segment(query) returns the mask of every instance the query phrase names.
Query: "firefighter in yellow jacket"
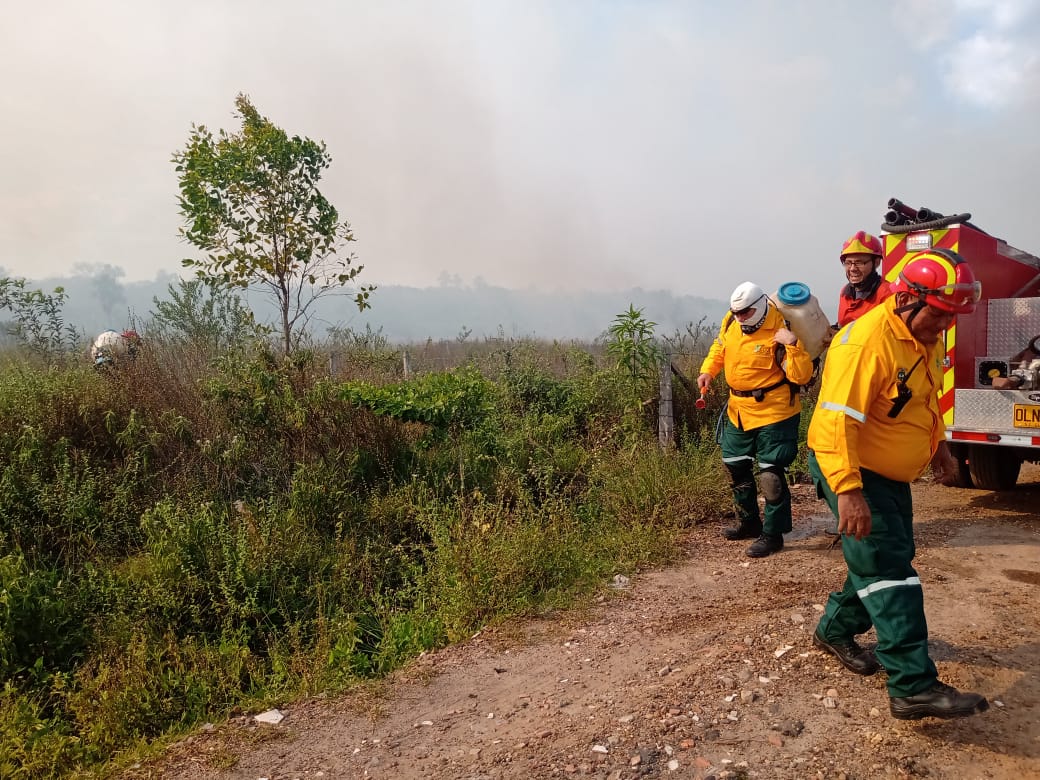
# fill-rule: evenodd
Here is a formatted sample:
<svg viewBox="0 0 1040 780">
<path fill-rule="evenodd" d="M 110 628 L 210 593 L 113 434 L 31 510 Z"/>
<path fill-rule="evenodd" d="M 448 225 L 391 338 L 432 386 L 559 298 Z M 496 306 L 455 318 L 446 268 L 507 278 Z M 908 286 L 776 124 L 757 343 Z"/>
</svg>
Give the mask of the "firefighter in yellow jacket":
<svg viewBox="0 0 1040 780">
<path fill-rule="evenodd" d="M 792 529 L 791 498 L 785 471 L 797 455 L 801 403 L 799 387 L 811 380 L 814 363 L 782 316 L 758 285 L 745 281 L 731 294 L 730 311 L 723 319 L 720 331 L 702 364 L 697 382 L 702 392 L 723 369 L 730 392 L 721 443 L 723 462 L 729 473 L 740 525 L 723 530 L 729 540 L 756 539 L 747 550 L 748 557 L 764 557 L 783 549 L 783 535 Z M 765 502 L 764 521 L 760 515 L 754 470 L 756 457 L 760 473 L 759 482 Z"/>
<path fill-rule="evenodd" d="M 987 709 L 987 699 L 977 693 L 963 693 L 940 682 L 927 648 L 928 635 L 920 579 L 911 564 L 915 554 L 910 485 L 931 464 L 941 482 L 956 475 L 957 465 L 946 449 L 943 420 L 936 395 L 942 380 L 943 334 L 958 313 L 971 313 L 982 291 L 969 266 L 955 251 L 934 249 L 913 255 L 902 269 L 891 297 L 839 331 L 830 346 L 816 408 L 809 430 L 810 470 L 818 491 L 838 518 L 848 572 L 842 591 L 832 593 L 814 634 L 813 643 L 856 674 L 869 675 L 885 667 L 891 714 L 898 719 L 965 717 Z M 878 637 L 876 654 L 862 648 L 854 638 L 874 625 Z"/>
</svg>

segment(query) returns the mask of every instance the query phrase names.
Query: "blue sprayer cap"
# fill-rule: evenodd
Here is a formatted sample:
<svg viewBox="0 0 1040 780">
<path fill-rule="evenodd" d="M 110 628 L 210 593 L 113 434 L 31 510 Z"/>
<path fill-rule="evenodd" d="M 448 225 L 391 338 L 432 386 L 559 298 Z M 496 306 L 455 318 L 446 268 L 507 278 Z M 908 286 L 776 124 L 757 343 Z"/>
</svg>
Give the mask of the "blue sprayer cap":
<svg viewBox="0 0 1040 780">
<path fill-rule="evenodd" d="M 811 296 L 811 292 L 808 286 L 800 282 L 788 282 L 780 285 L 777 295 L 781 302 L 786 305 L 798 306 L 803 305 L 809 302 Z"/>
</svg>

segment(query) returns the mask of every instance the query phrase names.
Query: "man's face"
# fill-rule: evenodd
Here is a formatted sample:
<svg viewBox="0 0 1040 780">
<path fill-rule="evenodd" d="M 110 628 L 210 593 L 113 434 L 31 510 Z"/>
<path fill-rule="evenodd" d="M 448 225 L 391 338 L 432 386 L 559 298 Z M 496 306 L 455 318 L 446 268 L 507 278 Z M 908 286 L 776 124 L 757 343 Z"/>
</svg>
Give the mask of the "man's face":
<svg viewBox="0 0 1040 780">
<path fill-rule="evenodd" d="M 733 312 L 734 317 L 741 323 L 748 321 L 751 317 L 755 310 L 754 307 L 748 307 L 739 311 Z"/>
<path fill-rule="evenodd" d="M 934 344 L 939 338 L 943 331 L 949 328 L 955 318 L 954 314 L 927 304 L 923 309 L 918 312 L 909 323 L 909 328 L 913 337 L 923 344 L 928 345 Z M 897 306 L 905 305 L 913 300 L 912 296 L 901 292 L 897 297 Z M 909 311 L 901 315 L 905 322 L 910 315 Z M 905 297 L 901 302 L 900 297 Z"/>
<path fill-rule="evenodd" d="M 877 259 L 874 255 L 863 253 L 853 253 L 843 256 L 842 261 L 848 281 L 853 285 L 861 283 L 874 269 L 874 266 Z"/>
</svg>

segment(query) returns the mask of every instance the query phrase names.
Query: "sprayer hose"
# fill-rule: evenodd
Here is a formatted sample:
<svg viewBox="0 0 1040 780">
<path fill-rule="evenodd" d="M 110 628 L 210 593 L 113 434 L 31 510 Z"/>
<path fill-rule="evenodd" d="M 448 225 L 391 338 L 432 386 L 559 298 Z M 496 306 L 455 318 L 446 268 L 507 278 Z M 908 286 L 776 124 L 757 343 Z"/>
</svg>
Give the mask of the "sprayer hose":
<svg viewBox="0 0 1040 780">
<path fill-rule="evenodd" d="M 938 229 L 953 224 L 964 223 L 971 219 L 971 213 L 961 213 L 963 214 L 945 216 L 924 222 L 901 224 L 885 223 L 881 225 L 881 229 L 886 232 L 897 234 Z"/>
</svg>

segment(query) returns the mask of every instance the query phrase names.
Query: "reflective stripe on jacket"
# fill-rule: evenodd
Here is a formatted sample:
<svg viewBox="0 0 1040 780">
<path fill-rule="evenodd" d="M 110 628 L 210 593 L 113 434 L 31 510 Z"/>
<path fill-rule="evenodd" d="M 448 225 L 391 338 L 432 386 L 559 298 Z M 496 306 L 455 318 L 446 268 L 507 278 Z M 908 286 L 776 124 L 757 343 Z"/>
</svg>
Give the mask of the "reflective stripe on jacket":
<svg viewBox="0 0 1040 780">
<path fill-rule="evenodd" d="M 911 482 L 922 474 L 945 435 L 936 393 L 941 381 L 943 347 L 941 339 L 927 347 L 916 340 L 895 310 L 894 296 L 836 333 L 828 351 L 817 404 L 809 429 L 808 442 L 831 489 L 838 495 L 863 486 L 859 469 L 864 467 L 894 481 Z M 897 395 L 900 371 L 910 375 L 907 384 L 913 395 L 896 418 L 887 416 Z"/>
<path fill-rule="evenodd" d="M 784 369 L 777 365 L 774 335 L 778 329 L 785 327 L 784 317 L 770 304 L 763 325 L 753 334 L 744 334 L 738 321 L 729 314 L 725 317 L 721 328 L 700 368 L 700 372 L 716 377 L 724 368 L 727 383 L 736 390 L 747 391 L 768 387 L 782 381 L 786 373 L 787 378 L 799 385 L 807 383 L 813 375 L 812 359 L 799 342 L 785 347 Z M 796 395 L 792 402 L 790 387 L 785 384 L 765 393 L 761 402 L 752 397 L 740 397 L 730 394 L 728 401 L 728 415 L 731 422 L 744 430 L 750 430 L 787 419 L 801 411 L 800 395 Z"/>
</svg>

